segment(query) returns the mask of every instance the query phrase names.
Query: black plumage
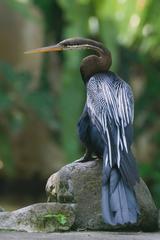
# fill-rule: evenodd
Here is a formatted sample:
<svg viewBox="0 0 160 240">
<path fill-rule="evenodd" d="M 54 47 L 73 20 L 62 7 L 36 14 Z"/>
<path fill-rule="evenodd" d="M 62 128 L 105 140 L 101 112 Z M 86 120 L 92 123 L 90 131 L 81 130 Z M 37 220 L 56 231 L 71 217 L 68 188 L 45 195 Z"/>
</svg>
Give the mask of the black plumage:
<svg viewBox="0 0 160 240">
<path fill-rule="evenodd" d="M 102 186 L 102 212 L 104 220 L 106 224 L 116 225 L 117 224 L 136 223 L 138 219 L 139 209 L 134 190 L 135 183 L 139 181 L 139 177 L 135 159 L 131 150 L 131 146 L 133 139 L 134 102 L 131 88 L 128 84 L 115 74 L 109 70 L 112 60 L 110 51 L 100 43 L 93 40 L 81 38 L 70 38 L 72 39 L 67 39 L 53 46 L 32 50 L 27 53 L 58 51 L 76 49 L 93 49 L 97 54 L 90 55 L 82 60 L 80 68 L 81 75 L 86 87 L 87 96 L 86 103 L 78 124 L 78 130 L 80 139 L 86 147 L 87 151 L 81 162 L 87 161 L 91 160 L 93 154 L 95 154 L 101 159 L 103 159 Z"/>
<path fill-rule="evenodd" d="M 113 225 L 118 224 L 133 223 L 137 222 L 137 218 L 139 213 L 139 210 L 133 187 L 139 179 L 136 163 L 132 154 L 131 149 L 133 134 L 132 124 L 133 122 L 133 95 L 130 86 L 113 73 L 109 71 L 105 73 L 99 73 L 92 76 L 86 84 L 87 94 L 87 99 L 86 104 L 78 125 L 79 135 L 81 140 L 85 145 L 90 153 L 90 154 L 95 153 L 99 158 L 103 157 L 102 198 L 102 204 L 103 216 L 106 223 Z"/>
</svg>

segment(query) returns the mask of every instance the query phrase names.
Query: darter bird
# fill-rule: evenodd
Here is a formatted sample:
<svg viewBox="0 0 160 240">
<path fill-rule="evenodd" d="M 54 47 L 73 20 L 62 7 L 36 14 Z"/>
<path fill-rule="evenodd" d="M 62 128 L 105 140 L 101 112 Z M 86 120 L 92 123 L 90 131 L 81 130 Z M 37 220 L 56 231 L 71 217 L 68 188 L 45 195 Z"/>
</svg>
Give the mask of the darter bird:
<svg viewBox="0 0 160 240">
<path fill-rule="evenodd" d="M 32 50 L 26 53 L 32 53 L 56 51 L 79 49 L 90 49 L 95 53 L 84 58 L 81 63 L 80 70 L 82 78 L 86 87 L 86 103 L 78 124 L 78 130 L 80 139 L 86 147 L 87 150 L 81 162 L 89 161 L 93 158 L 93 154 L 103 160 L 102 187 L 102 213 L 105 224 L 115 225 L 120 224 L 133 224 L 137 222 L 139 214 L 139 209 L 134 190 L 135 183 L 139 181 L 139 176 L 135 159 L 132 153 L 131 148 L 133 137 L 134 100 L 131 88 L 128 84 L 117 75 L 109 70 L 112 63 L 111 53 L 108 49 L 104 47 L 102 43 L 93 40 L 82 38 L 71 38 L 60 42 L 56 45 Z"/>
</svg>

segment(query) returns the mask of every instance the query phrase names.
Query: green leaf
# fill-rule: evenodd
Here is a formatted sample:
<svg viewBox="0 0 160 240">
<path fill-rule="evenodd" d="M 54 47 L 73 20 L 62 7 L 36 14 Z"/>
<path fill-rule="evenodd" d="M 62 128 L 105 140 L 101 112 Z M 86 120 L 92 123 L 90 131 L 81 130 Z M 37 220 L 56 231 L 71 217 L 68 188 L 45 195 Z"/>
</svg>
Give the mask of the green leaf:
<svg viewBox="0 0 160 240">
<path fill-rule="evenodd" d="M 9 110 L 12 106 L 12 99 L 10 95 L 8 95 L 4 92 L 0 91 L 0 111 L 4 111 Z"/>
<path fill-rule="evenodd" d="M 54 216 L 58 222 L 62 225 L 65 225 L 67 223 L 67 219 L 65 215 L 61 214 L 56 214 L 58 215 L 54 215 Z"/>
</svg>

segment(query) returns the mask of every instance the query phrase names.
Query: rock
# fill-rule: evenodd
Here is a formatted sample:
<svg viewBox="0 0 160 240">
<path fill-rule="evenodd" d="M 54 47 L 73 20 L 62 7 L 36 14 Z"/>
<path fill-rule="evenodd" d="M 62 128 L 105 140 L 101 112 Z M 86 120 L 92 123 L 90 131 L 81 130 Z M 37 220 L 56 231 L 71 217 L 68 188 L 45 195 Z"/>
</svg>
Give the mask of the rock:
<svg viewBox="0 0 160 240">
<path fill-rule="evenodd" d="M 153 200 L 150 192 L 147 186 L 143 180 L 141 179 L 140 178 L 140 183 L 135 185 L 135 191 L 138 202 L 140 206 L 141 215 L 139 219 L 139 224 L 142 228 L 143 230 L 150 231 L 158 229 L 158 209 L 157 209 Z"/>
<path fill-rule="evenodd" d="M 96 231 L 81 231 L 77 232 L 73 231 L 71 232 L 57 233 L 36 233 L 16 232 L 10 231 L 12 232 L 6 232 L 6 231 L 0 233 L 0 239 L 3 240 L 159 240 L 160 238 L 160 232 L 154 233 L 147 233 L 139 232 L 135 233 L 131 232 L 132 233 L 124 232 L 116 232 Z"/>
<path fill-rule="evenodd" d="M 12 212 L 0 212 L 0 230 L 14 230 L 18 231 L 37 232 L 46 232 L 65 231 L 69 230 L 72 226 L 75 220 L 75 213 L 74 215 L 75 208 L 75 204 L 70 204 L 50 203 L 37 203 L 39 204 L 34 204 L 20 209 Z"/>
<path fill-rule="evenodd" d="M 76 212 L 75 211 L 76 217 L 74 227 L 79 229 L 102 230 L 112 230 L 116 229 L 123 230 L 136 230 L 153 231 L 158 228 L 158 212 L 155 205 L 150 193 L 146 185 L 141 178 L 140 183 L 135 186 L 135 190 L 141 213 L 137 224 L 131 225 L 118 226 L 114 227 L 104 224 L 102 217 L 101 210 L 101 185 L 102 161 L 97 160 L 84 163 L 77 163 L 75 162 L 65 166 L 56 173 L 51 176 L 48 180 L 46 187 L 46 191 L 48 195 L 49 201 L 56 201 L 62 203 L 77 203 Z"/>
</svg>

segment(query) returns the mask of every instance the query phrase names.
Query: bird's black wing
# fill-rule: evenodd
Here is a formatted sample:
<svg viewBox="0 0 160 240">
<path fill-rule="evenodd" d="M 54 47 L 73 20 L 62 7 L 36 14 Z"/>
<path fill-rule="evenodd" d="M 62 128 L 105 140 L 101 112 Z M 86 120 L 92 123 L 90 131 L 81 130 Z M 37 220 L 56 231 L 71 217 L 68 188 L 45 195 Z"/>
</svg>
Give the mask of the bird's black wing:
<svg viewBox="0 0 160 240">
<path fill-rule="evenodd" d="M 92 123 L 96 126 L 106 145 L 105 158 L 105 166 L 110 165 L 110 167 L 116 164 L 118 168 L 120 168 L 123 176 L 127 182 L 133 182 L 135 178 L 136 170 L 131 177 L 127 174 L 130 174 L 130 168 L 135 168 L 134 160 L 130 158 L 131 151 L 130 150 L 130 146 L 132 142 L 132 132 L 133 114 L 134 104 L 133 97 L 131 89 L 129 85 L 112 73 L 108 73 L 104 74 L 97 74 L 91 77 L 87 85 L 87 104 L 88 112 L 90 116 Z"/>
</svg>

